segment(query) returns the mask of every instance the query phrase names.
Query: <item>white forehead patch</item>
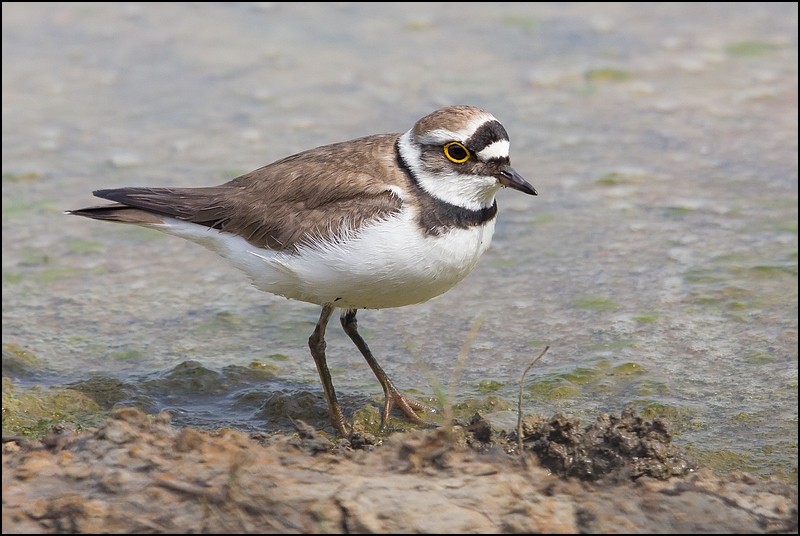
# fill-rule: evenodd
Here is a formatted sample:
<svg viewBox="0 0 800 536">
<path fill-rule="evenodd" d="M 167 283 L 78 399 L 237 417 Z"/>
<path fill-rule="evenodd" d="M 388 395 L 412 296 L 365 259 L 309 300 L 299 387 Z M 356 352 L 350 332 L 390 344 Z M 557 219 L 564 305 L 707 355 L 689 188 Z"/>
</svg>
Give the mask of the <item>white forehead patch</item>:
<svg viewBox="0 0 800 536">
<path fill-rule="evenodd" d="M 494 158 L 509 158 L 509 153 L 510 145 L 508 140 L 499 140 L 494 142 L 477 153 L 478 158 L 482 161 L 488 161 Z"/>
</svg>

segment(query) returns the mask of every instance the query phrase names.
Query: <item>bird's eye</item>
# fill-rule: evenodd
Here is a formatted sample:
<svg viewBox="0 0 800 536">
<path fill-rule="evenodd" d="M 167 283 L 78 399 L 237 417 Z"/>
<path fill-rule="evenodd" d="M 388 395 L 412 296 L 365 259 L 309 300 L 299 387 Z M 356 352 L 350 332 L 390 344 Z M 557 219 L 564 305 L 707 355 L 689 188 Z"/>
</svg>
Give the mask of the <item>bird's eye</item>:
<svg viewBox="0 0 800 536">
<path fill-rule="evenodd" d="M 470 158 L 471 154 L 467 148 L 462 144 L 454 141 L 444 145 L 443 150 L 446 157 L 452 162 L 459 164 L 465 163 Z"/>
</svg>

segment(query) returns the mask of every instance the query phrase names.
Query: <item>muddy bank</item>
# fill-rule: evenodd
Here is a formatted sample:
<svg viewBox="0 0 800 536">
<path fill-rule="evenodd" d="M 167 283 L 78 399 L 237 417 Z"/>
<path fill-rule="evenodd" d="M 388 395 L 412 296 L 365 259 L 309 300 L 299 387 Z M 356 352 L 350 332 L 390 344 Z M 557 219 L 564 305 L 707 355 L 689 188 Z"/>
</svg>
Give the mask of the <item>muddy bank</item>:
<svg viewBox="0 0 800 536">
<path fill-rule="evenodd" d="M 593 532 L 658 533 L 792 533 L 797 531 L 797 492 L 783 483 L 759 480 L 744 474 L 720 477 L 696 466 L 671 443 L 666 423 L 645 421 L 629 409 L 620 416 L 601 415 L 594 424 L 583 425 L 562 415 L 527 418 L 523 424 L 523 455 L 515 432 L 495 433 L 479 416 L 453 428 L 399 433 L 380 439 L 365 433 L 350 440 L 334 440 L 299 422 L 296 434 L 246 434 L 228 430 L 213 434 L 170 425 L 168 415 L 151 416 L 126 407 L 89 434 L 54 433 L 35 443 L 5 437 L 3 453 L 3 532 L 90 533 L 174 532 L 313 533 L 340 532 L 403 533 Z"/>
</svg>

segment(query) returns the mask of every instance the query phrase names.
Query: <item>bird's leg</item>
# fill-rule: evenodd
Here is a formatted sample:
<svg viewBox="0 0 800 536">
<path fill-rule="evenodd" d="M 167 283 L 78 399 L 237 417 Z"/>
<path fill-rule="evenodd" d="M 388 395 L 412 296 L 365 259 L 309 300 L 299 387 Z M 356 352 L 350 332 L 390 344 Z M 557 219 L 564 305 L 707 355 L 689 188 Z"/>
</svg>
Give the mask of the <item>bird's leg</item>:
<svg viewBox="0 0 800 536">
<path fill-rule="evenodd" d="M 416 414 L 415 410 L 435 412 L 432 408 L 407 398 L 396 388 L 372 354 L 368 346 L 357 330 L 356 309 L 349 309 L 342 312 L 340 319 L 344 331 L 356 345 L 371 368 L 384 390 L 385 398 L 380 427 L 383 430 L 394 405 L 398 407 L 408 419 L 417 424 L 424 424 L 423 420 Z"/>
<path fill-rule="evenodd" d="M 309 346 L 311 354 L 315 362 L 321 381 L 329 409 L 331 421 L 341 437 L 348 437 L 349 433 L 341 408 L 338 403 L 335 392 L 330 373 L 327 365 L 325 352 L 326 344 L 324 337 L 326 327 L 334 308 L 331 305 L 327 304 L 322 306 L 322 310 L 314 331 L 309 338 Z"/>
</svg>

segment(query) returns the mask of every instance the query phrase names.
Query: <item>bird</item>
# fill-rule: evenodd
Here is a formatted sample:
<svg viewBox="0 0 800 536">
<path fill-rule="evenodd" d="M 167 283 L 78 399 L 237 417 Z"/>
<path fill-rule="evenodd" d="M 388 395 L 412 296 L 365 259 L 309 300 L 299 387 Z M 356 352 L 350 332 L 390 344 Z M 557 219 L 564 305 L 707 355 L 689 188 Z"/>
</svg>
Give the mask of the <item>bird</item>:
<svg viewBox="0 0 800 536">
<path fill-rule="evenodd" d="M 396 407 L 412 423 L 425 424 L 417 413 L 433 409 L 403 395 L 384 371 L 359 333 L 356 316 L 360 309 L 395 308 L 424 302 L 444 293 L 467 276 L 490 245 L 498 212 L 496 193 L 506 187 L 533 196 L 538 191 L 510 165 L 508 132 L 492 114 L 477 106 L 456 105 L 440 108 L 419 119 L 404 133 L 377 134 L 318 147 L 285 157 L 217 186 L 183 187 L 128 187 L 95 190 L 92 195 L 113 203 L 66 211 L 70 215 L 155 229 L 200 244 L 223 257 L 248 276 L 252 285 L 259 290 L 322 307 L 308 345 L 321 381 L 332 425 L 342 438 L 351 433 L 338 400 L 327 363 L 325 331 L 334 310 L 340 310 L 340 324 L 374 373 L 384 392 L 380 431 L 384 431 L 388 417 Z"/>
</svg>

